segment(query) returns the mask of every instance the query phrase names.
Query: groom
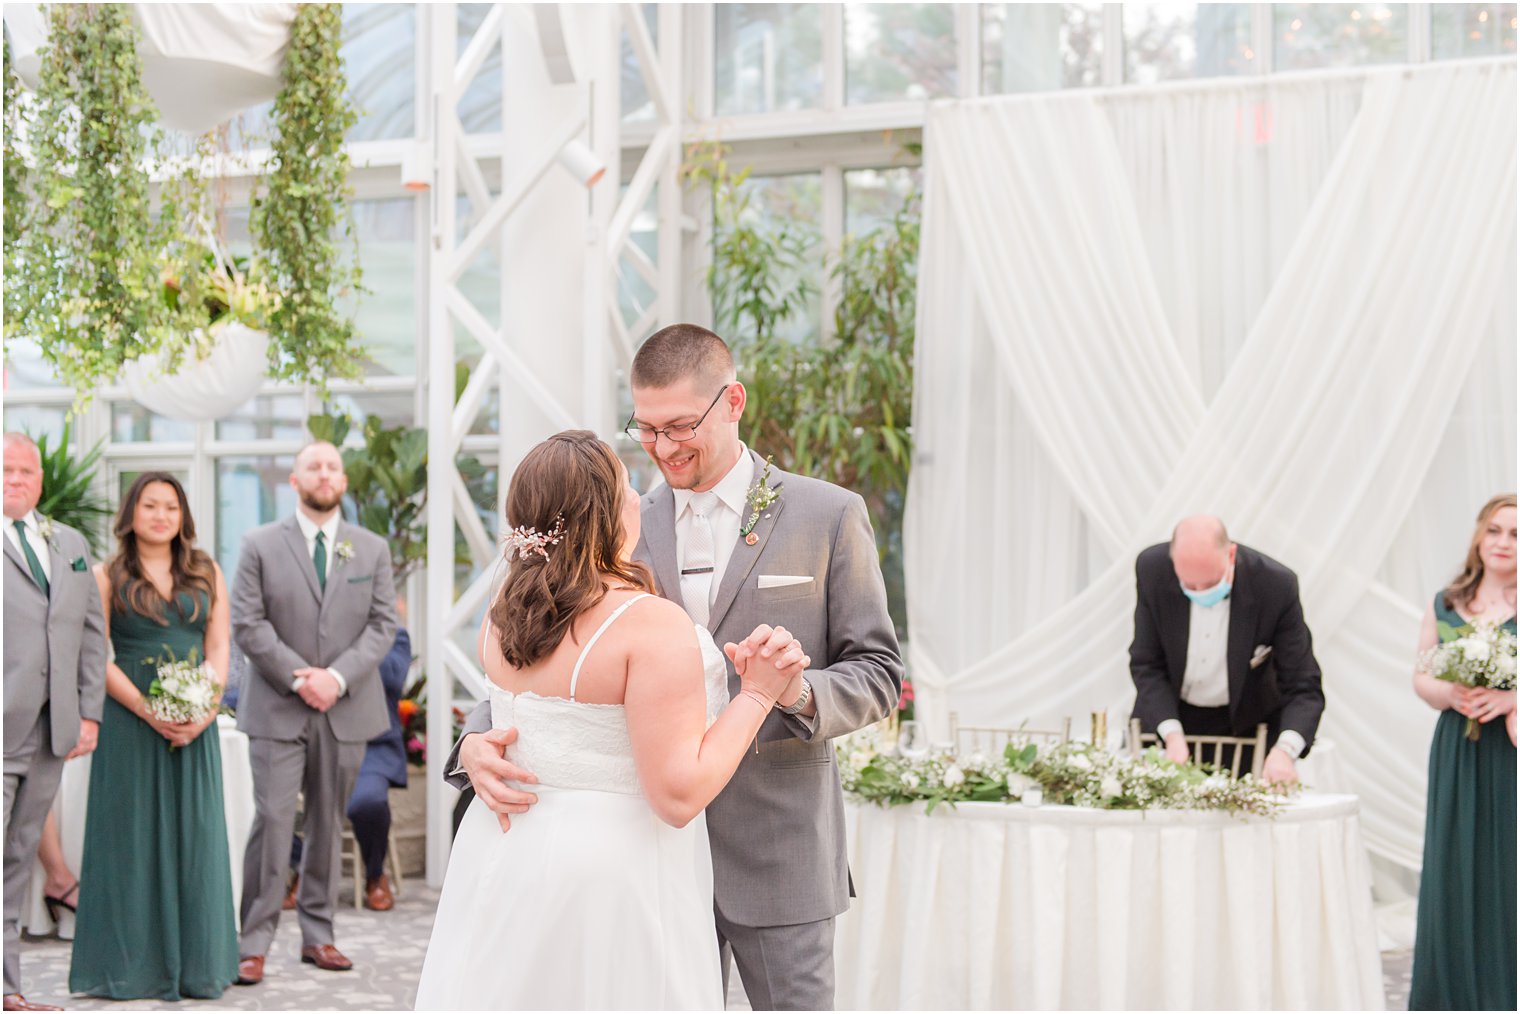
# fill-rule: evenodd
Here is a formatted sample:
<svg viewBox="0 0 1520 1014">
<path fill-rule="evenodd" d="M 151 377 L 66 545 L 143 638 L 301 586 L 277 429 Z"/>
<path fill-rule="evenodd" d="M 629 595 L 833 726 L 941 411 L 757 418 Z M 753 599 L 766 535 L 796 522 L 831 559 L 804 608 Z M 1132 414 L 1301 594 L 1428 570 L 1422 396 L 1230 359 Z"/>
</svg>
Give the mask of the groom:
<svg viewBox="0 0 1520 1014">
<path fill-rule="evenodd" d="M 331 443 L 315 442 L 299 451 L 290 480 L 300 499 L 296 516 L 254 529 L 245 536 L 232 595 L 234 637 L 251 664 L 238 706 L 238 725 L 249 737 L 257 813 L 245 855 L 238 985 L 255 985 L 263 980 L 265 958 L 280 918 L 298 797 L 304 792 L 305 853 L 297 906 L 302 937 L 301 960 L 324 970 L 344 971 L 353 965 L 334 945 L 333 914 L 339 878 L 342 819 L 369 740 L 390 727 L 378 666 L 394 641 L 396 626 L 391 558 L 386 542 L 371 532 L 342 521 L 339 505 L 348 485 L 341 456 Z"/>
<path fill-rule="evenodd" d="M 730 957 L 736 961 L 751 1005 L 756 1010 L 832 1010 L 834 917 L 847 909 L 852 891 L 847 863 L 842 794 L 830 740 L 885 718 L 900 696 L 903 671 L 870 522 L 862 498 L 833 484 L 772 469 L 738 438 L 746 397 L 727 345 L 713 331 L 680 323 L 649 336 L 634 359 L 631 374 L 634 413 L 626 431 L 643 444 L 666 480 L 641 501 L 642 535 L 634 557 L 650 567 L 662 595 L 682 605 L 719 642 L 743 643 L 760 623 L 784 626 L 823 667 L 799 673 L 761 729 L 755 748 L 706 812 L 713 859 L 716 924 L 726 983 Z M 489 807 L 501 814 L 521 811 L 534 797 L 499 783 L 525 774 L 503 759 L 504 732 L 473 736 L 491 728 L 488 701 L 473 712 L 448 767 L 454 785 L 465 787 L 456 760 Z M 730 664 L 730 693 L 740 686 Z"/>
</svg>

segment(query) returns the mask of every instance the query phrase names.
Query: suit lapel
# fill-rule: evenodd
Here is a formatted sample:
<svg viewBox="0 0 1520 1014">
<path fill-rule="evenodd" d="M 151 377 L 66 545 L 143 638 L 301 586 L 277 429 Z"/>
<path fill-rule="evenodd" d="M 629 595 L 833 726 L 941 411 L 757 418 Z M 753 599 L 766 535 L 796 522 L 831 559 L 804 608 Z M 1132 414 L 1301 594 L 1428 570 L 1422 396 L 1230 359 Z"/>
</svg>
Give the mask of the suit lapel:
<svg viewBox="0 0 1520 1014">
<path fill-rule="evenodd" d="M 645 497 L 641 517 L 641 540 L 645 553 L 645 559 L 654 574 L 658 591 L 663 597 L 684 607 L 680 589 L 674 526 L 674 493 L 668 485 L 663 484 Z"/>
<path fill-rule="evenodd" d="M 1160 598 L 1164 614 L 1159 625 L 1163 642 L 1163 653 L 1168 660 L 1176 660 L 1178 664 L 1170 670 L 1174 673 L 1174 684 L 1180 693 L 1186 668 L 1191 621 L 1191 603 L 1182 592 L 1174 572 L 1169 571 L 1171 578 L 1167 587 L 1161 589 Z"/>
<path fill-rule="evenodd" d="M 4 555 L 15 565 L 30 584 L 40 592 L 35 580 L 21 552 L 13 544 L 9 537 L 0 536 L 4 542 Z"/>
<path fill-rule="evenodd" d="M 304 536 L 296 517 L 292 516 L 282 526 L 283 538 L 298 564 L 297 570 L 305 576 L 307 585 L 315 598 L 320 602 L 324 596 L 318 583 L 312 558 L 307 550 Z"/>
<path fill-rule="evenodd" d="M 1226 656 L 1230 705 L 1232 709 L 1242 697 L 1249 670 L 1250 659 L 1254 648 L 1255 606 L 1244 551 L 1238 550 L 1235 580 L 1231 592 Z"/>
<path fill-rule="evenodd" d="M 780 516 L 785 507 L 786 500 L 784 492 L 777 500 L 763 511 L 752 532 L 758 540 L 751 546 L 742 535 L 738 538 L 727 565 L 710 613 L 709 630 L 716 631 L 732 606 L 739 592 L 743 587 L 780 520 Z M 772 468 L 772 488 L 785 482 L 786 475 Z M 756 482 L 759 478 L 765 461 L 750 451 L 756 462 Z M 748 505 L 741 517 L 741 529 L 748 518 Z"/>
</svg>

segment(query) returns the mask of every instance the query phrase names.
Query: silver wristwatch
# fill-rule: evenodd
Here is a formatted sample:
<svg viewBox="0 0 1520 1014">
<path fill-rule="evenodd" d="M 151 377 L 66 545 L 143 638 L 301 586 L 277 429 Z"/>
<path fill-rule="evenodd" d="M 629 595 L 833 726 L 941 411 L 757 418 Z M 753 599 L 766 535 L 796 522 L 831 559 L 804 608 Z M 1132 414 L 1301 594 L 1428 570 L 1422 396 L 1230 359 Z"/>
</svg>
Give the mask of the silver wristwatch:
<svg viewBox="0 0 1520 1014">
<path fill-rule="evenodd" d="M 811 700 L 812 694 L 812 687 L 807 679 L 803 676 L 801 691 L 797 699 L 791 706 L 778 708 L 782 714 L 795 715 L 801 712 Z"/>
</svg>

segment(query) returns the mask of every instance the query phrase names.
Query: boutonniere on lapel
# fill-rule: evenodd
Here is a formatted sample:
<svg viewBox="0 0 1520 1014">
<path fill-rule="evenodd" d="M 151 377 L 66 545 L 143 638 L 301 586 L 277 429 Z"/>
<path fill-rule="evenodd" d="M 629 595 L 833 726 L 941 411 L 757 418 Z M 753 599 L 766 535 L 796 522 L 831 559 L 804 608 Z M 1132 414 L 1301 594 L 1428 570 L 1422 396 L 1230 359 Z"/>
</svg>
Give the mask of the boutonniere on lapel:
<svg viewBox="0 0 1520 1014">
<path fill-rule="evenodd" d="M 768 480 L 773 461 L 773 456 L 768 456 L 760 477 L 747 491 L 746 502 L 752 511 L 740 531 L 747 545 L 754 546 L 758 541 L 758 537 L 754 532 L 754 528 L 762 517 L 762 513 L 780 499 L 784 483 L 771 487 Z"/>
<path fill-rule="evenodd" d="M 335 568 L 352 559 L 355 553 L 353 545 L 350 540 L 341 540 L 334 545 L 333 553 L 335 560 Z"/>
<path fill-rule="evenodd" d="M 57 547 L 54 541 L 56 533 L 54 523 L 47 517 L 39 516 L 37 523 L 37 531 L 42 540 L 48 544 L 50 549 L 56 551 Z"/>
</svg>

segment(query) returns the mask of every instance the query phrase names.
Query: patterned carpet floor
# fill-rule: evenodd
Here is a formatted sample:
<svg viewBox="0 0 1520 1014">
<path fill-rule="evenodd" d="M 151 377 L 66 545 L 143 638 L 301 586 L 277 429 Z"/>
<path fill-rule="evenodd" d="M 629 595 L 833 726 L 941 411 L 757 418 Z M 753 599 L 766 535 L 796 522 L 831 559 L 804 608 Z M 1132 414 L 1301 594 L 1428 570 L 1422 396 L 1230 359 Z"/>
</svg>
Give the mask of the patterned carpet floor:
<svg viewBox="0 0 1520 1014">
<path fill-rule="evenodd" d="M 232 987 L 218 1000 L 180 1002 L 173 1009 L 240 1010 L 411 1010 L 417 981 L 430 935 L 438 893 L 419 880 L 408 880 L 394 910 L 383 913 L 341 906 L 337 914 L 337 944 L 357 966 L 350 973 L 325 972 L 299 962 L 299 932 L 291 912 L 283 921 L 266 965 L 266 980 L 257 987 Z M 116 1001 L 69 995 L 67 985 L 71 946 L 67 940 L 27 940 L 23 943 L 23 981 L 28 999 L 65 1006 L 72 1010 L 163 1010 L 170 1005 L 158 1000 Z M 1382 954 L 1388 1010 L 1406 1010 L 1412 954 L 1407 950 Z M 735 975 L 728 1000 L 728 1010 L 749 1009 Z"/>
</svg>

